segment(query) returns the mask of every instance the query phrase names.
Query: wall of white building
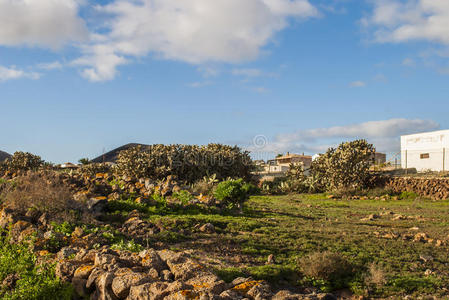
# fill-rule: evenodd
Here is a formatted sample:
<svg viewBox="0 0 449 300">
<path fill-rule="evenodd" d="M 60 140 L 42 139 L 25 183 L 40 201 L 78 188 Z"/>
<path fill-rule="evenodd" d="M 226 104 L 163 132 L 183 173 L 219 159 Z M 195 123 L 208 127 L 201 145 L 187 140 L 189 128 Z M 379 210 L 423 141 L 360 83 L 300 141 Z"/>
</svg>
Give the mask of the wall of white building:
<svg viewBox="0 0 449 300">
<path fill-rule="evenodd" d="M 401 162 L 402 168 L 416 168 L 419 172 L 428 170 L 435 171 L 449 171 L 449 130 L 440 130 L 442 131 L 437 131 L 401 136 Z"/>
</svg>

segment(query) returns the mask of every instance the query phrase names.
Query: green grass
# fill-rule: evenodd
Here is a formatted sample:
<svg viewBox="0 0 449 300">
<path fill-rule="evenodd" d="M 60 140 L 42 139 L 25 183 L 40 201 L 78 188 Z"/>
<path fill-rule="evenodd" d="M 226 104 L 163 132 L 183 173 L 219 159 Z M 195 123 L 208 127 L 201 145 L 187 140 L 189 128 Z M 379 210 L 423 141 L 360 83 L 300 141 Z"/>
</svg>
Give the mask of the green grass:
<svg viewBox="0 0 449 300">
<path fill-rule="evenodd" d="M 8 276 L 15 275 L 18 279 L 13 289 L 9 289 L 3 285 L 0 286 L 0 299 L 71 299 L 72 295 L 72 289 L 70 285 L 61 283 L 56 277 L 54 271 L 54 266 L 49 264 L 36 264 L 36 257 L 29 248 L 27 243 L 18 244 L 10 243 L 8 236 L 2 236 L 0 239 L 0 283 Z"/>
<path fill-rule="evenodd" d="M 149 221 L 159 223 L 169 230 L 153 236 L 154 241 L 164 242 L 164 247 L 172 247 L 178 249 L 193 249 L 200 259 L 214 267 L 223 278 L 229 281 L 238 276 L 245 275 L 268 280 L 274 284 L 284 285 L 288 282 L 298 286 L 311 283 L 326 290 L 329 285 L 324 285 L 319 280 L 305 281 L 301 279 L 300 268 L 297 263 L 300 258 L 318 251 L 328 251 L 340 253 L 354 266 L 354 274 L 342 284 L 359 294 L 367 293 L 368 289 L 364 281 L 369 264 L 374 262 L 380 266 L 385 274 L 386 283 L 369 291 L 370 295 L 378 297 L 430 294 L 440 297 L 447 296 L 444 286 L 449 286 L 449 247 L 445 245 L 437 247 L 433 244 L 416 242 L 409 240 L 380 238 L 373 233 L 378 232 L 382 235 L 387 233 L 412 234 L 424 232 L 434 239 L 447 240 L 447 228 L 449 224 L 448 201 L 435 202 L 428 200 L 421 200 L 413 195 L 403 195 L 403 200 L 344 200 L 328 199 L 326 194 L 310 195 L 264 196 L 254 196 L 246 203 L 242 213 L 194 208 L 182 210 L 164 210 L 154 207 L 145 209 Z M 361 221 L 371 214 L 380 214 L 388 211 L 407 216 L 422 216 L 418 219 L 392 220 L 392 215 L 386 215 L 372 221 Z M 194 229 L 195 225 L 212 223 L 217 231 L 213 234 L 206 234 Z M 274 254 L 277 265 L 267 267 L 265 263 L 269 254 Z M 431 255 L 435 260 L 428 262 L 420 261 L 420 255 Z M 432 275 L 425 276 L 426 269 L 432 270 Z M 417 231 L 410 228 L 419 227 Z"/>
</svg>

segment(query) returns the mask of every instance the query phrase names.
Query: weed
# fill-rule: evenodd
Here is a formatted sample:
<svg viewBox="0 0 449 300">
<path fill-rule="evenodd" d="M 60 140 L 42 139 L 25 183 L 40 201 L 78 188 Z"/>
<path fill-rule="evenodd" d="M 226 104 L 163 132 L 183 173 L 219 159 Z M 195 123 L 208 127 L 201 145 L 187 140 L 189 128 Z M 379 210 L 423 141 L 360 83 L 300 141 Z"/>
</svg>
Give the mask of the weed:
<svg viewBox="0 0 449 300">
<path fill-rule="evenodd" d="M 418 196 L 415 192 L 406 191 L 403 191 L 399 196 L 399 199 L 404 200 L 414 200 L 419 197 Z"/>
<path fill-rule="evenodd" d="M 0 297 L 3 299 L 66 299 L 68 300 L 72 298 L 73 291 L 70 285 L 60 282 L 55 275 L 54 270 L 54 266 L 46 263 L 40 264 L 36 264 L 37 259 L 27 243 L 10 243 L 8 235 L 4 235 L 0 237 L 0 282 L 4 281 L 6 277 L 13 278 L 9 285 L 2 285 L 0 288 Z"/>
<path fill-rule="evenodd" d="M 321 287 L 342 288 L 347 286 L 348 279 L 353 275 L 353 269 L 350 263 L 340 254 L 327 251 L 323 252 L 316 252 L 299 260 L 299 266 L 303 274 L 308 277 L 317 285 Z"/>
<path fill-rule="evenodd" d="M 74 225 L 68 222 L 63 222 L 59 224 L 55 222 L 51 222 L 52 228 L 53 226 L 54 231 L 65 235 L 66 236 L 71 236 L 72 232 L 74 231 L 75 227 Z"/>
<path fill-rule="evenodd" d="M 135 243 L 134 240 L 125 241 L 124 239 L 123 239 L 118 242 L 113 244 L 112 243 L 111 249 L 124 251 L 123 250 L 134 252 L 139 252 L 143 250 L 143 247 L 139 244 Z"/>
<path fill-rule="evenodd" d="M 185 190 L 180 190 L 182 191 L 176 192 L 173 195 L 174 198 L 179 200 L 180 201 L 182 205 L 188 205 L 190 201 L 194 199 L 193 195 L 189 192 Z"/>
</svg>

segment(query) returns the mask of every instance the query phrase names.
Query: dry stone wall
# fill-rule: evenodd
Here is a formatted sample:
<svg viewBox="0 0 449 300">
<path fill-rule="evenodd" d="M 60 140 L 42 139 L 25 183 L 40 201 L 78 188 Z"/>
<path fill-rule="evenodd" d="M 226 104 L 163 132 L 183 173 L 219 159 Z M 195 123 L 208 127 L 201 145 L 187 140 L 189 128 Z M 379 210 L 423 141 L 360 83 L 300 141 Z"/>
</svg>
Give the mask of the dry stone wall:
<svg viewBox="0 0 449 300">
<path fill-rule="evenodd" d="M 438 200 L 449 199 L 449 178 L 433 178 L 411 177 L 389 177 L 384 180 L 385 188 L 389 188 L 395 192 L 400 193 L 405 191 L 408 192 L 413 192 L 423 197 L 430 198 L 434 200 Z"/>
</svg>

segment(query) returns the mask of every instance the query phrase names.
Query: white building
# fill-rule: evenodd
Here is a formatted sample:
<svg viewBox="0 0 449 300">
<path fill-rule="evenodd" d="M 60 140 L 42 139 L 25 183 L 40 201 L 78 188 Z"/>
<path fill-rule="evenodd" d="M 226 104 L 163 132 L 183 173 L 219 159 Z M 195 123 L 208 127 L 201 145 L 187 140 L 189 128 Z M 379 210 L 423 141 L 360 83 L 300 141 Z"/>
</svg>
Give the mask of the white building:
<svg viewBox="0 0 449 300">
<path fill-rule="evenodd" d="M 440 130 L 442 131 L 437 131 L 401 136 L 401 162 L 402 168 L 416 168 L 418 172 L 427 171 L 449 171 L 449 130 Z"/>
</svg>

